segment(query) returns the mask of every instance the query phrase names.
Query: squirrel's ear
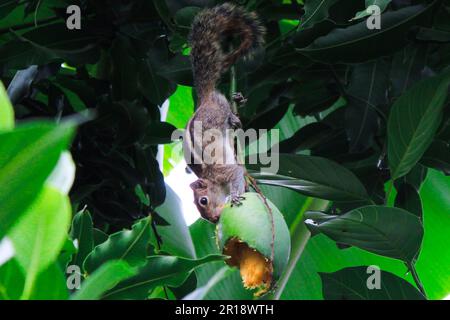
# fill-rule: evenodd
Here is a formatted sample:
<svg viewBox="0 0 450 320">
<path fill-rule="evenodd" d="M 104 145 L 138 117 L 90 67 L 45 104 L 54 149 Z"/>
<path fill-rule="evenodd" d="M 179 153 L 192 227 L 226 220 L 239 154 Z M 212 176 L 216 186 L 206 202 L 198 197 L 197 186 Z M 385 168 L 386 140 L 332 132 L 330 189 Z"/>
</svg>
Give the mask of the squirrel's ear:
<svg viewBox="0 0 450 320">
<path fill-rule="evenodd" d="M 199 179 L 190 184 L 191 189 L 195 190 L 202 189 L 206 189 L 207 185 L 206 184 L 203 180 Z"/>
</svg>

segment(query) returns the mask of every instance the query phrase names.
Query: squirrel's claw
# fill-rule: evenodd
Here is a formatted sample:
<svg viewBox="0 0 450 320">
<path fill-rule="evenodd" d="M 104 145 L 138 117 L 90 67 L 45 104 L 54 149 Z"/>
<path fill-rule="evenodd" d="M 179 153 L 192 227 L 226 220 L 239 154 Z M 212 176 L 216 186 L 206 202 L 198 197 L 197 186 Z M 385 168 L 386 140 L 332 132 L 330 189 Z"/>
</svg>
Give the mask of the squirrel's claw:
<svg viewBox="0 0 450 320">
<path fill-rule="evenodd" d="M 235 93 L 233 93 L 232 96 L 233 101 L 239 104 L 240 105 L 246 104 L 247 100 L 242 94 L 243 93 L 237 92 Z"/>
<path fill-rule="evenodd" d="M 242 124 L 238 116 L 232 113 L 231 112 L 229 119 L 228 118 L 231 128 L 236 129 L 242 128 Z"/>
<path fill-rule="evenodd" d="M 244 197 L 240 195 L 233 195 L 231 198 L 231 204 L 232 208 L 234 206 L 238 206 L 242 205 L 242 204 L 241 200 L 245 200 L 245 197 Z"/>
</svg>

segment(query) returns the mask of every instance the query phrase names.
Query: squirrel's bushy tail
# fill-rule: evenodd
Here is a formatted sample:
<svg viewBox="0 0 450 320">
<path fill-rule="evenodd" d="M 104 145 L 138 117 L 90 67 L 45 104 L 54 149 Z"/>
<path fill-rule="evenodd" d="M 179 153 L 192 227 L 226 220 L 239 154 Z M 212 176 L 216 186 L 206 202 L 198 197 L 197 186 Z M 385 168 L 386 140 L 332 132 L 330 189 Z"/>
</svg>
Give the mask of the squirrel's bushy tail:
<svg viewBox="0 0 450 320">
<path fill-rule="evenodd" d="M 199 13 L 194 20 L 189 38 L 189 42 L 191 47 L 191 60 L 193 68 L 195 84 L 198 96 L 200 100 L 208 95 L 213 91 L 222 73 L 225 71 L 240 57 L 248 55 L 253 50 L 262 45 L 265 29 L 261 25 L 255 13 L 246 11 L 242 8 L 229 3 L 225 3 L 210 9 L 206 9 Z M 231 36 L 236 36 L 240 38 L 240 46 L 230 52 L 224 52 L 223 47 L 224 41 Z"/>
</svg>

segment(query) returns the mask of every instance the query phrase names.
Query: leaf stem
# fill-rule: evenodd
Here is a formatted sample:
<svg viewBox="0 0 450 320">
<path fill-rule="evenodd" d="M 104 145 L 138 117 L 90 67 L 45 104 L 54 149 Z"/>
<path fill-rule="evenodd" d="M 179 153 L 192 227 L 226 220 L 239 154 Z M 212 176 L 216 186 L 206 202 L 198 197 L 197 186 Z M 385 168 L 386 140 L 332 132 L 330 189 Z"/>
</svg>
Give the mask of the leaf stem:
<svg viewBox="0 0 450 320">
<path fill-rule="evenodd" d="M 427 298 L 425 290 L 422 284 L 415 268 L 414 264 L 410 262 L 407 262 L 406 264 L 408 269 L 411 271 L 411 274 L 420 292 Z"/>
<path fill-rule="evenodd" d="M 391 178 L 390 183 L 388 187 L 388 189 L 385 199 L 385 205 L 388 205 L 389 201 L 390 195 L 391 194 L 394 183 L 394 179 L 393 181 Z"/>
</svg>

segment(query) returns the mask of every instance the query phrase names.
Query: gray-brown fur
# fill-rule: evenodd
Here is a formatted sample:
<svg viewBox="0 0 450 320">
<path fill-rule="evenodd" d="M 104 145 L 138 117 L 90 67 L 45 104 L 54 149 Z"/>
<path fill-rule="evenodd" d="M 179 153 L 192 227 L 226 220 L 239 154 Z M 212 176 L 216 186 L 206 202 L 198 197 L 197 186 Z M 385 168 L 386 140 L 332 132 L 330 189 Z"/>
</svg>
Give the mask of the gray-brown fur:
<svg viewBox="0 0 450 320">
<path fill-rule="evenodd" d="M 242 8 L 229 3 L 225 3 L 210 9 L 206 9 L 197 15 L 193 22 L 189 38 L 189 42 L 191 46 L 191 60 L 193 68 L 195 85 L 198 95 L 200 101 L 213 92 L 222 73 L 226 71 L 239 57 L 243 57 L 251 53 L 251 51 L 262 45 L 265 30 L 260 24 L 255 13 L 251 12 L 247 12 Z M 240 38 L 241 43 L 239 47 L 233 51 L 227 54 L 222 49 L 223 42 L 232 34 Z"/>
<path fill-rule="evenodd" d="M 226 202 L 239 203 L 239 200 L 247 187 L 245 179 L 245 168 L 237 162 L 236 155 L 232 153 L 232 163 L 208 164 L 204 162 L 203 151 L 212 142 L 202 137 L 201 141 L 195 141 L 195 123 L 199 121 L 203 133 L 212 129 L 218 130 L 223 138 L 227 135 L 227 129 L 234 129 L 240 126 L 240 120 L 232 111 L 229 103 L 225 97 L 215 89 L 222 74 L 240 57 L 246 56 L 263 43 L 264 28 L 260 24 L 255 14 L 247 12 L 242 8 L 226 3 L 203 11 L 194 20 L 189 39 L 191 47 L 191 59 L 199 104 L 197 110 L 188 124 L 184 141 L 184 149 L 193 152 L 193 158 L 186 158 L 189 166 L 199 179 L 190 185 L 194 193 L 195 204 L 203 217 L 213 222 L 217 221 L 221 211 Z M 224 40 L 230 37 L 231 34 L 240 38 L 240 44 L 238 48 L 229 53 L 223 52 L 222 48 Z M 234 150 L 233 141 L 227 140 L 223 145 Z M 206 205 L 201 204 L 200 199 L 207 197 L 208 201 Z M 194 158 L 200 159 L 202 163 L 193 163 Z M 195 147 L 199 147 L 196 153 Z"/>
</svg>

